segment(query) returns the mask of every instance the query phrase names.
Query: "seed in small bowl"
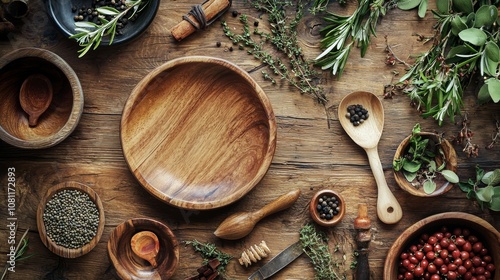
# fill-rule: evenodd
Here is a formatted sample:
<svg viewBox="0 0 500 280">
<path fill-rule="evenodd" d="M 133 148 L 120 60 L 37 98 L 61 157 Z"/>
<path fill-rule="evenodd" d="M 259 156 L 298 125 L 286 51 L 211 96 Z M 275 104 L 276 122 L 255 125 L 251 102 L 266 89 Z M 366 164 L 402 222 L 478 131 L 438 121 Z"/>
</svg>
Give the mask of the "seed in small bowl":
<svg viewBox="0 0 500 280">
<path fill-rule="evenodd" d="M 368 119 L 369 115 L 369 114 L 368 110 L 363 107 L 363 106 L 359 104 L 355 104 L 353 105 L 349 105 L 347 108 L 346 118 L 350 119 L 350 121 L 354 126 L 358 126 Z"/>
<path fill-rule="evenodd" d="M 331 190 L 326 190 L 326 189 L 317 192 L 312 198 L 309 206 L 309 210 L 312 217 L 314 221 L 320 225 L 325 226 L 332 226 L 338 223 L 343 217 L 345 213 L 345 203 L 341 195 Z"/>
</svg>

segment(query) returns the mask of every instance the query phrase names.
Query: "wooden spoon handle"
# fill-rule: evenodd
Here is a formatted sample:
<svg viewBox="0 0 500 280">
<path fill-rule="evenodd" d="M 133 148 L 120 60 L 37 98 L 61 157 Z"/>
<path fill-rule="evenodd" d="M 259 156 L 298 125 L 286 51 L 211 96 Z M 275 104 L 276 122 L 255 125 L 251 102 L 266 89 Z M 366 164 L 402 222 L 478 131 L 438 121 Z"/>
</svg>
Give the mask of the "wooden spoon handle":
<svg viewBox="0 0 500 280">
<path fill-rule="evenodd" d="M 272 214 L 283 210 L 289 207 L 297 200 L 301 193 L 300 189 L 296 189 L 285 194 L 272 201 L 268 204 L 259 210 L 255 212 L 254 213 L 255 217 L 258 217 L 258 221 L 259 220 L 267 216 Z"/>
<path fill-rule="evenodd" d="M 377 215 L 381 221 L 387 224 L 393 224 L 398 222 L 402 217 L 402 210 L 400 205 L 395 197 L 389 188 L 385 179 L 383 170 L 376 146 L 373 148 L 366 149 L 366 151 L 369 161 L 370 166 L 376 182 L 378 190 L 377 207 Z"/>
</svg>

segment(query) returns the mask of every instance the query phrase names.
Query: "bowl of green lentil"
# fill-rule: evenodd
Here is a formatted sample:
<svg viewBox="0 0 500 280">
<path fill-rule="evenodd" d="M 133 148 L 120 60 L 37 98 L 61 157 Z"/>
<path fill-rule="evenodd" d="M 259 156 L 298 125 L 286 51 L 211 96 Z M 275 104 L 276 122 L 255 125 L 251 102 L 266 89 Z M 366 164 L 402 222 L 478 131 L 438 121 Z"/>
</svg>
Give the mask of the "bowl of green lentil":
<svg viewBox="0 0 500 280">
<path fill-rule="evenodd" d="M 98 195 L 92 188 L 77 182 L 64 182 L 50 188 L 43 197 L 40 202 L 37 209 L 37 225 L 40 237 L 45 246 L 54 253 L 62 257 L 69 258 L 76 258 L 88 253 L 98 244 L 103 232 L 105 221 L 103 206 Z"/>
<path fill-rule="evenodd" d="M 309 206 L 309 211 L 312 218 L 319 225 L 327 227 L 336 225 L 342 220 L 345 214 L 346 209 L 344 200 L 342 196 L 338 193 L 332 190 L 327 189 L 323 189 L 315 193 L 311 199 Z"/>
</svg>

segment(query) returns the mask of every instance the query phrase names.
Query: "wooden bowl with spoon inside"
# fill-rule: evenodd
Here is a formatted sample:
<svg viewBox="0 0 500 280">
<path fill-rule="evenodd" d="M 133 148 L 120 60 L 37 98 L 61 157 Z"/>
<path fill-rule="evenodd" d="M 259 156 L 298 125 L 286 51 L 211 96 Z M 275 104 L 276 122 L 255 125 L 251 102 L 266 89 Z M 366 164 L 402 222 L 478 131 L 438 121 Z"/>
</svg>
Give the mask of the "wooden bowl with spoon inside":
<svg viewBox="0 0 500 280">
<path fill-rule="evenodd" d="M 77 126 L 83 111 L 84 99 L 81 84 L 76 74 L 72 69 L 62 58 L 47 50 L 35 48 L 23 48 L 11 52 L 0 58 L 0 121 L 0 139 L 16 147 L 28 149 L 38 149 L 52 147 L 67 138 Z"/>
</svg>

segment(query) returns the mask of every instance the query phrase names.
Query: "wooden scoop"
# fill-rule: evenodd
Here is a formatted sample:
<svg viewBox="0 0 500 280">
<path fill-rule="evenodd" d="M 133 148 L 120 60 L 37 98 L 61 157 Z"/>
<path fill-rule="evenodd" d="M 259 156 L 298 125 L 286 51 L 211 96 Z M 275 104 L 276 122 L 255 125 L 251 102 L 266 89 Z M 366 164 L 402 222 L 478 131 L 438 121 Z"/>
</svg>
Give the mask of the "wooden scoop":
<svg viewBox="0 0 500 280">
<path fill-rule="evenodd" d="M 253 229 L 257 222 L 267 216 L 290 207 L 298 198 L 301 192 L 299 188 L 281 196 L 259 210 L 254 212 L 244 212 L 236 213 L 228 217 L 221 223 L 214 233 L 217 237 L 230 240 L 234 240 L 242 238 L 250 233 Z"/>
<path fill-rule="evenodd" d="M 34 74 L 25 79 L 21 87 L 19 97 L 21 106 L 24 111 L 28 114 L 29 118 L 29 125 L 33 127 L 37 125 L 39 117 L 46 111 L 50 104 L 52 100 L 53 94 L 53 90 L 51 82 L 47 77 L 41 74 Z"/>
<path fill-rule="evenodd" d="M 364 149 L 368 157 L 370 166 L 376 182 L 378 190 L 377 207 L 377 214 L 380 220 L 387 224 L 393 224 L 398 222 L 402 217 L 402 211 L 401 207 L 389 188 L 385 179 L 383 170 L 378 153 L 377 147 L 381 136 L 384 124 L 384 112 L 383 107 L 380 101 L 373 93 L 358 91 L 349 94 L 343 98 L 338 107 L 338 116 L 340 123 L 346 132 L 355 143 Z M 369 111 L 369 118 L 358 126 L 354 126 L 346 116 L 348 105 L 360 104 Z"/>
<path fill-rule="evenodd" d="M 153 268 L 157 267 L 156 257 L 159 251 L 159 241 L 157 235 L 150 231 L 142 231 L 135 234 L 134 235 L 131 240 L 131 247 L 133 252 L 139 257 L 149 262 Z"/>
</svg>

